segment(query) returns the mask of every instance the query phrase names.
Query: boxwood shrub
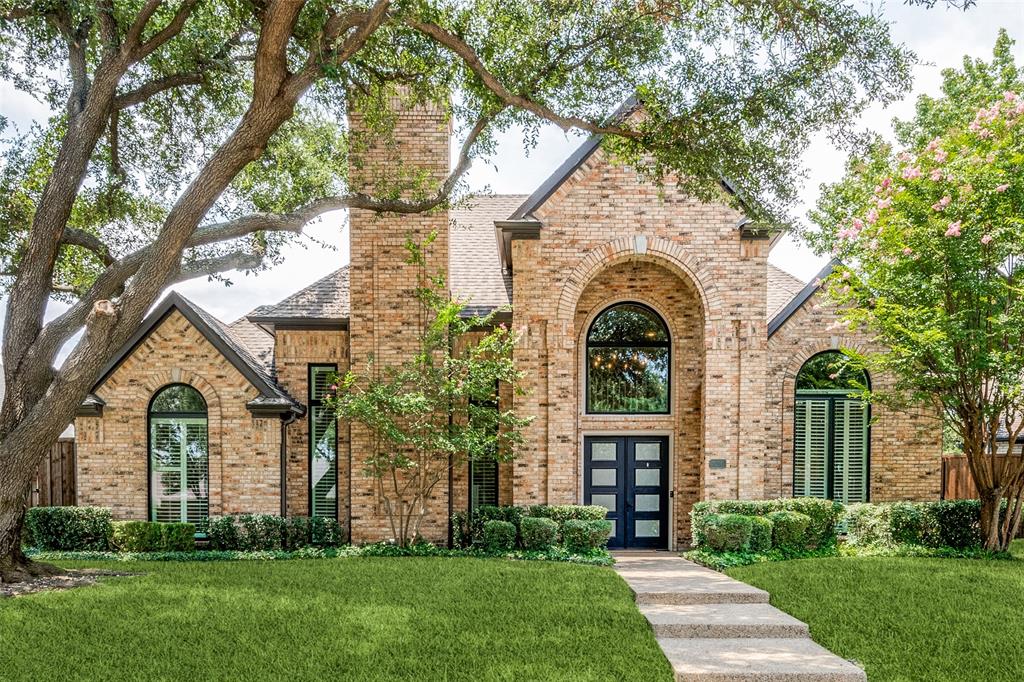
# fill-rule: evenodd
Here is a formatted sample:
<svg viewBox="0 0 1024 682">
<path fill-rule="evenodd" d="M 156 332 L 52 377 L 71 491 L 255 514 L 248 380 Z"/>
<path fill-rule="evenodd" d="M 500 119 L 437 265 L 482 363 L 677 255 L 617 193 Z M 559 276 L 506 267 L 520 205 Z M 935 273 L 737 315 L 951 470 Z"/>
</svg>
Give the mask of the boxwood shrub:
<svg viewBox="0 0 1024 682">
<path fill-rule="evenodd" d="M 517 540 L 522 544 L 521 522 L 525 518 L 546 518 L 555 522 L 559 529 L 559 541 L 561 541 L 561 531 L 564 523 L 571 520 L 604 520 L 608 511 L 604 507 L 591 505 L 532 505 L 527 507 L 482 505 L 471 512 L 456 512 L 451 516 L 453 546 L 457 548 L 479 547 L 484 545 L 483 528 L 488 520 L 499 520 L 511 523 L 517 528 Z"/>
<path fill-rule="evenodd" d="M 935 548 L 970 549 L 981 546 L 980 521 L 980 502 L 976 500 L 945 500 L 924 502 L 902 502 L 890 504 L 864 504 L 850 505 L 846 510 L 847 544 L 861 546 L 888 547 L 899 545 L 916 545 Z"/>
<path fill-rule="evenodd" d="M 547 518 L 551 519 L 560 525 L 569 520 L 605 520 L 608 511 L 604 506 L 592 505 L 530 505 L 526 510 L 527 516 Z"/>
<path fill-rule="evenodd" d="M 764 517 L 779 511 L 792 511 L 802 513 L 810 518 L 807 534 L 807 545 L 815 548 L 826 547 L 835 543 L 837 538 L 837 527 L 843 516 L 844 505 L 834 501 L 815 498 L 779 498 L 781 499 L 758 501 L 732 500 L 705 501 L 696 503 L 691 512 L 693 543 L 697 547 L 706 545 L 705 524 L 705 517 L 711 514 L 735 514 Z"/>
<path fill-rule="evenodd" d="M 195 525 L 188 523 L 163 523 L 143 521 L 114 522 L 111 545 L 118 551 L 127 552 L 183 552 L 192 551 L 195 547 Z"/>
<path fill-rule="evenodd" d="M 794 511 L 777 511 L 769 514 L 768 519 L 773 523 L 773 531 L 772 540 L 775 547 L 797 551 L 809 549 L 808 534 L 808 529 L 811 523 L 811 518 L 805 514 Z"/>
<path fill-rule="evenodd" d="M 569 550 L 575 552 L 587 552 L 593 549 L 603 548 L 607 545 L 612 526 L 610 521 L 604 519 L 596 520 L 571 519 L 566 521 L 561 525 L 562 541 L 564 546 Z"/>
<path fill-rule="evenodd" d="M 524 549 L 534 551 L 540 551 L 547 550 L 556 543 L 558 534 L 558 524 L 550 518 L 538 517 L 524 517 L 521 521 L 520 527 L 521 543 Z"/>
<path fill-rule="evenodd" d="M 752 534 L 752 516 L 735 513 L 723 513 L 721 514 L 711 514 L 706 517 L 704 524 L 707 546 L 717 551 L 744 551 L 749 548 Z"/>
<path fill-rule="evenodd" d="M 108 549 L 113 532 L 111 509 L 95 507 L 35 507 L 27 511 L 25 522 L 27 541 L 30 546 L 46 550 L 80 551 L 87 550 L 104 551 Z"/>
<path fill-rule="evenodd" d="M 769 518 L 762 516 L 751 516 L 751 532 L 749 544 L 749 551 L 757 553 L 765 552 L 771 549 L 772 543 L 773 523 Z"/>
<path fill-rule="evenodd" d="M 516 526 L 511 522 L 494 519 L 486 521 L 483 525 L 483 546 L 487 551 L 496 553 L 511 550 L 515 546 L 516 536 Z"/>
<path fill-rule="evenodd" d="M 335 519 L 303 516 L 285 517 L 266 515 L 247 514 L 211 518 L 204 527 L 210 549 L 232 551 L 292 551 L 306 547 L 334 547 L 344 543 L 345 537 L 342 527 Z"/>
</svg>

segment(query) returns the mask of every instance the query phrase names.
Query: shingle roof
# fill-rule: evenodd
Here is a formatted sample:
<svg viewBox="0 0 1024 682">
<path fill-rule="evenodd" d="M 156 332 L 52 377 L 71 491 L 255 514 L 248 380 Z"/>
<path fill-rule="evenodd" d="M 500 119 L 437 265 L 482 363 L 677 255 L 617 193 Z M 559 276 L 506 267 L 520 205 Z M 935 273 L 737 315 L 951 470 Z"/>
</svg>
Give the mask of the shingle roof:
<svg viewBox="0 0 1024 682">
<path fill-rule="evenodd" d="M 243 339 L 251 333 L 239 327 L 232 328 L 177 292 L 171 292 L 142 323 L 136 332 L 105 367 L 94 389 L 102 384 L 121 363 L 172 311 L 177 310 L 260 392 L 260 396 L 252 403 L 253 410 L 272 411 L 282 408 L 300 413 L 304 412 L 303 406 L 277 384 L 273 371 L 272 362 L 267 362 L 265 343 L 250 349 Z"/>
<path fill-rule="evenodd" d="M 832 260 L 824 267 L 812 281 L 808 283 L 780 310 L 768 320 L 768 334 L 769 338 L 805 303 L 809 300 L 820 287 L 820 281 L 826 279 L 831 273 L 833 268 L 838 264 L 838 260 Z"/>
<path fill-rule="evenodd" d="M 247 348 L 253 356 L 272 372 L 274 367 L 274 337 L 261 327 L 249 321 L 245 316 L 225 326 L 238 343 Z"/>
<path fill-rule="evenodd" d="M 772 320 L 805 287 L 806 283 L 770 263 L 767 267 L 767 303 L 766 308 L 767 320 Z"/>
<path fill-rule="evenodd" d="M 341 321 L 348 318 L 350 309 L 349 288 L 349 268 L 346 266 L 331 273 L 310 285 L 275 304 L 260 306 L 244 316 L 250 321 L 305 320 L 311 319 Z"/>
<path fill-rule="evenodd" d="M 449 249 L 449 269 L 450 287 L 454 296 L 467 304 L 467 313 L 480 314 L 511 304 L 512 279 L 510 274 L 503 272 L 499 258 L 494 221 L 506 219 L 508 215 L 525 201 L 526 195 L 496 195 L 475 197 L 450 212 L 451 222 Z"/>
</svg>

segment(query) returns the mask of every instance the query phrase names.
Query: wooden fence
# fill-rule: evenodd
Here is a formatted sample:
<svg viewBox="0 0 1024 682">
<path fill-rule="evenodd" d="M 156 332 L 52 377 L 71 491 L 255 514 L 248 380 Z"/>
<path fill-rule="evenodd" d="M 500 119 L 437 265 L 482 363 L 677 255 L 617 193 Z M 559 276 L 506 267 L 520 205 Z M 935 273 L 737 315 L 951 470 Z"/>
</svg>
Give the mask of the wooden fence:
<svg viewBox="0 0 1024 682">
<path fill-rule="evenodd" d="M 47 506 L 74 506 L 76 502 L 76 463 L 75 440 L 68 438 L 59 440 L 52 446 L 49 454 L 39 466 L 29 492 L 28 507 Z"/>
<path fill-rule="evenodd" d="M 942 473 L 942 499 L 978 499 L 978 493 L 975 485 L 965 456 L 943 456 Z M 1019 456 L 1012 458 L 1019 460 Z"/>
</svg>

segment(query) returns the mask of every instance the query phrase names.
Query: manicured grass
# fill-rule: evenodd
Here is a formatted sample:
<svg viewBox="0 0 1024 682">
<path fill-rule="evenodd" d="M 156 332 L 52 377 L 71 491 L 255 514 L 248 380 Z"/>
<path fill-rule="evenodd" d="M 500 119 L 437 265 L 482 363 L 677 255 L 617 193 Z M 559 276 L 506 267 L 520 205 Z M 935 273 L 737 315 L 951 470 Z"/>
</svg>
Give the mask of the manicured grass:
<svg viewBox="0 0 1024 682">
<path fill-rule="evenodd" d="M 880 557 L 851 557 L 803 560 L 746 566 L 729 570 L 729 575 L 770 591 L 772 603 L 810 625 L 812 637 L 824 646 L 865 666 L 869 680 L 982 680 L 989 682 L 1024 679 L 1024 544 L 1019 540 L 1014 549 L 1018 560 L 931 559 Z"/>
<path fill-rule="evenodd" d="M 670 680 L 671 673 L 644 618 L 637 612 L 628 588 L 611 569 L 566 564 L 459 558 L 359 558 L 281 562 L 167 563 L 80 563 L 73 565 L 145 572 L 143 576 L 106 579 L 97 586 L 0 600 L 0 677 L 4 680 L 88 679 L 93 680 L 213 679 L 512 680 Z"/>
</svg>

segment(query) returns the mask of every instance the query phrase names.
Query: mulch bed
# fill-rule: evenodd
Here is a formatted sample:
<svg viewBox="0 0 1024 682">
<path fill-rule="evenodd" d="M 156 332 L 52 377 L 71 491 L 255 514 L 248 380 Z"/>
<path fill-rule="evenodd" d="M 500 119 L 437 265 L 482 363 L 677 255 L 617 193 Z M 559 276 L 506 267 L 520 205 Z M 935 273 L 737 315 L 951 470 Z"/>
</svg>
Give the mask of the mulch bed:
<svg viewBox="0 0 1024 682">
<path fill-rule="evenodd" d="M 0 583 L 0 598 L 21 596 L 46 591 L 72 589 L 96 584 L 99 578 L 113 576 L 120 577 L 142 575 L 138 573 L 112 571 L 102 569 L 83 569 L 79 570 L 69 570 L 60 575 L 49 575 L 34 577 L 24 581 L 15 583 Z"/>
</svg>

